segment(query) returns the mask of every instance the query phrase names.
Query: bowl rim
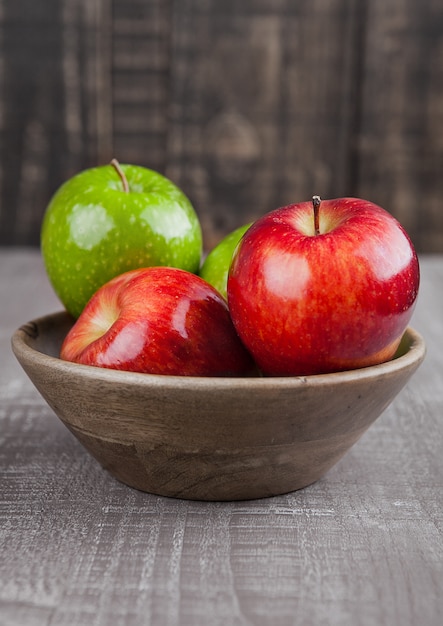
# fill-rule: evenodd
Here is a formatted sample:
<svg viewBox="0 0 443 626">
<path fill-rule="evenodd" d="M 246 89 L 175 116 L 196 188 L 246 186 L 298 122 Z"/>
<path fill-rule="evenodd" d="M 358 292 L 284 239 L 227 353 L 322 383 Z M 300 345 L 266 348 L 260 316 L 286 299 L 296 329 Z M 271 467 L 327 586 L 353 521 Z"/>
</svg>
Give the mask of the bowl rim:
<svg viewBox="0 0 443 626">
<path fill-rule="evenodd" d="M 252 391 L 257 390 L 296 387 L 308 385 L 321 386 L 374 378 L 389 374 L 391 375 L 405 369 L 418 367 L 426 356 L 426 346 L 423 336 L 409 325 L 403 334 L 402 343 L 407 340 L 410 348 L 404 353 L 386 362 L 362 368 L 317 375 L 277 377 L 221 377 L 177 376 L 124 371 L 74 363 L 47 354 L 30 345 L 30 341 L 36 338 L 35 333 L 42 324 L 59 324 L 72 317 L 65 311 L 60 311 L 36 318 L 22 325 L 14 331 L 11 337 L 12 350 L 21 365 L 27 364 L 52 370 L 90 380 L 137 386 L 181 389 L 210 390 L 235 389 Z"/>
</svg>

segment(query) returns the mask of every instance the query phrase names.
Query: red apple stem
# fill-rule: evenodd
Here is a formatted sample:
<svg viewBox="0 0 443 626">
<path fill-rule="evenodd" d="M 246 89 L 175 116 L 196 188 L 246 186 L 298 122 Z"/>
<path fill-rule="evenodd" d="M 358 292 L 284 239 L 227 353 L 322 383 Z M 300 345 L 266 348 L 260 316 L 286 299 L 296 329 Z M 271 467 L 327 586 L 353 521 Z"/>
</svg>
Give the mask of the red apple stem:
<svg viewBox="0 0 443 626">
<path fill-rule="evenodd" d="M 319 235 L 320 233 L 319 216 L 319 211 L 321 203 L 321 199 L 319 195 L 314 195 L 312 198 L 313 209 L 314 213 L 314 227 L 315 235 Z"/>
<path fill-rule="evenodd" d="M 127 193 L 130 191 L 128 182 L 126 177 L 117 159 L 113 158 L 111 161 L 111 164 L 114 168 L 118 174 L 121 180 L 124 192 Z"/>
</svg>

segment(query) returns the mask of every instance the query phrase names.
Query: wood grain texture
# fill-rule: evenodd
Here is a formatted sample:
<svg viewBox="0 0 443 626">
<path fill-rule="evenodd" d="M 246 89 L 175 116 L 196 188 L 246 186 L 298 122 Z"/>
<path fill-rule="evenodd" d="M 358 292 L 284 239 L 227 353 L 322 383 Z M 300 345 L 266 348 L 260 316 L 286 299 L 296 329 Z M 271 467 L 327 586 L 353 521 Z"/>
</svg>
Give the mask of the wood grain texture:
<svg viewBox="0 0 443 626">
<path fill-rule="evenodd" d="M 110 0 L 70 0 L 36 3 L 31 0 L 21 0 L 14 2 L 3 0 L 1 37 L 3 44 L 3 63 L 1 81 L 2 94 L 6 94 L 1 119 L 1 159 L 0 222 L 1 244 L 38 244 L 41 220 L 45 207 L 55 189 L 68 177 L 84 167 L 95 165 L 105 158 L 109 160 L 111 136 L 110 50 L 108 40 L 110 25 Z"/>
<path fill-rule="evenodd" d="M 353 129 L 352 108 L 356 63 L 353 51 L 355 33 L 358 32 L 356 3 L 340 0 L 330 2 L 280 3 L 223 3 L 189 0 L 176 4 L 173 27 L 172 82 L 173 117 L 171 121 L 169 172 L 194 199 L 200 210 L 209 249 L 224 234 L 278 206 L 312 197 L 316 193 L 328 198 L 343 195 L 349 187 L 349 149 Z"/>
<path fill-rule="evenodd" d="M 112 140 L 114 156 L 122 162 L 139 164 L 163 172 L 166 168 L 169 109 L 170 41 L 170 2 L 162 0 L 133 0 L 129 2 L 113 2 L 112 43 L 112 99 L 113 117 Z"/>
<path fill-rule="evenodd" d="M 22 322 L 60 308 L 48 284 L 39 254 L 25 250 L 0 251 L 0 289 L 2 294 L 0 332 L 0 624 L 7 626 L 109 626 L 158 626 L 275 625 L 440 626 L 443 609 L 443 479 L 441 411 L 443 406 L 442 361 L 443 257 L 422 257 L 422 287 L 412 325 L 423 334 L 429 346 L 426 360 L 397 399 L 346 456 L 318 483 L 301 491 L 278 497 L 247 502 L 206 503 L 175 500 L 144 494 L 121 485 L 102 470 L 47 407 L 13 357 L 9 345 L 10 334 Z"/>
<path fill-rule="evenodd" d="M 248 0 L 242 2 L 207 0 L 59 0 L 0 0 L 0 245 L 38 245 L 42 215 L 53 192 L 66 179 L 81 169 L 109 161 L 113 157 L 151 167 L 171 176 L 190 196 L 202 221 L 206 248 L 212 248 L 227 232 L 284 203 L 308 199 L 315 193 L 328 197 L 358 195 L 383 205 L 403 222 L 420 252 L 443 252 L 443 221 L 439 202 L 443 194 L 442 89 L 443 11 L 440 0 L 364 0 L 305 0 L 301 2 Z"/>
<path fill-rule="evenodd" d="M 361 83 L 361 95 L 358 146 L 356 157 L 355 187 L 362 197 L 369 197 L 395 214 L 411 234 L 417 247 L 422 250 L 443 251 L 443 231 L 440 211 L 443 179 L 441 175 L 443 160 L 442 124 L 443 70 L 443 4 L 437 0 L 427 0 L 418 4 L 411 0 L 377 0 L 367 3 L 363 74 L 364 78 Z"/>
<path fill-rule="evenodd" d="M 30 379 L 56 414 L 99 463 L 114 477 L 129 486 L 153 494 L 205 501 L 226 501 L 254 499 L 286 493 L 311 485 L 329 471 L 380 416 L 413 375 L 425 357 L 425 346 L 421 337 L 409 329 L 404 338 L 402 352 L 396 359 L 378 366 L 323 377 L 245 378 L 209 378 L 142 375 L 99 368 L 85 368 L 59 359 L 61 345 L 73 322 L 72 316 L 62 313 L 27 322 L 13 335 L 11 348 Z"/>
</svg>

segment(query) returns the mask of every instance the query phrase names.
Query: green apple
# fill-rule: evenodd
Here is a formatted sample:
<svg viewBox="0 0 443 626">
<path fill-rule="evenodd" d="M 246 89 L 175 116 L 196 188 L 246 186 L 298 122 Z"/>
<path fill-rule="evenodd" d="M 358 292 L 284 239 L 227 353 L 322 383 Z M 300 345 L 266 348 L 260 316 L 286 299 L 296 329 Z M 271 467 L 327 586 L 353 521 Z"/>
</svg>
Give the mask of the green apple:
<svg viewBox="0 0 443 626">
<path fill-rule="evenodd" d="M 121 165 L 114 159 L 111 164 L 87 169 L 68 180 L 58 189 L 48 205 L 43 220 L 41 234 L 41 250 L 49 280 L 64 306 L 74 317 L 78 317 L 93 294 L 110 279 L 128 270 L 151 266 L 171 266 L 198 273 L 202 251 L 202 234 L 199 219 L 188 198 L 174 183 L 155 171 L 137 165 Z"/>
<path fill-rule="evenodd" d="M 239 241 L 253 223 L 249 223 L 238 228 L 226 236 L 208 255 L 204 261 L 200 269 L 199 275 L 218 290 L 227 299 L 227 280 L 233 254 Z"/>
</svg>

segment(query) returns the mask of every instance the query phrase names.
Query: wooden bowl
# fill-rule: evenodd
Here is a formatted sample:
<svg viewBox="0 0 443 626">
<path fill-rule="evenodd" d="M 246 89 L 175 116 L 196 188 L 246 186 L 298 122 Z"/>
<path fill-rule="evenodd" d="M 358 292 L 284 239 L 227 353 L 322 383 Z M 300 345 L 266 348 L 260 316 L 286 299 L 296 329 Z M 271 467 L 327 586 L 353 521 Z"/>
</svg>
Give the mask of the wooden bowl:
<svg viewBox="0 0 443 626">
<path fill-rule="evenodd" d="M 421 336 L 410 328 L 406 331 L 396 358 L 386 363 L 353 371 L 306 377 L 271 378 L 204 378 L 149 375 L 98 368 L 65 362 L 58 358 L 61 343 L 73 321 L 66 313 L 57 313 L 29 322 L 17 330 L 12 337 L 13 352 L 31 380 L 52 409 L 97 461 L 117 479 L 137 489 L 165 496 L 204 500 L 233 500 L 265 497 L 300 489 L 316 481 L 327 472 L 362 435 L 392 401 L 425 357 L 425 345 Z"/>
</svg>

